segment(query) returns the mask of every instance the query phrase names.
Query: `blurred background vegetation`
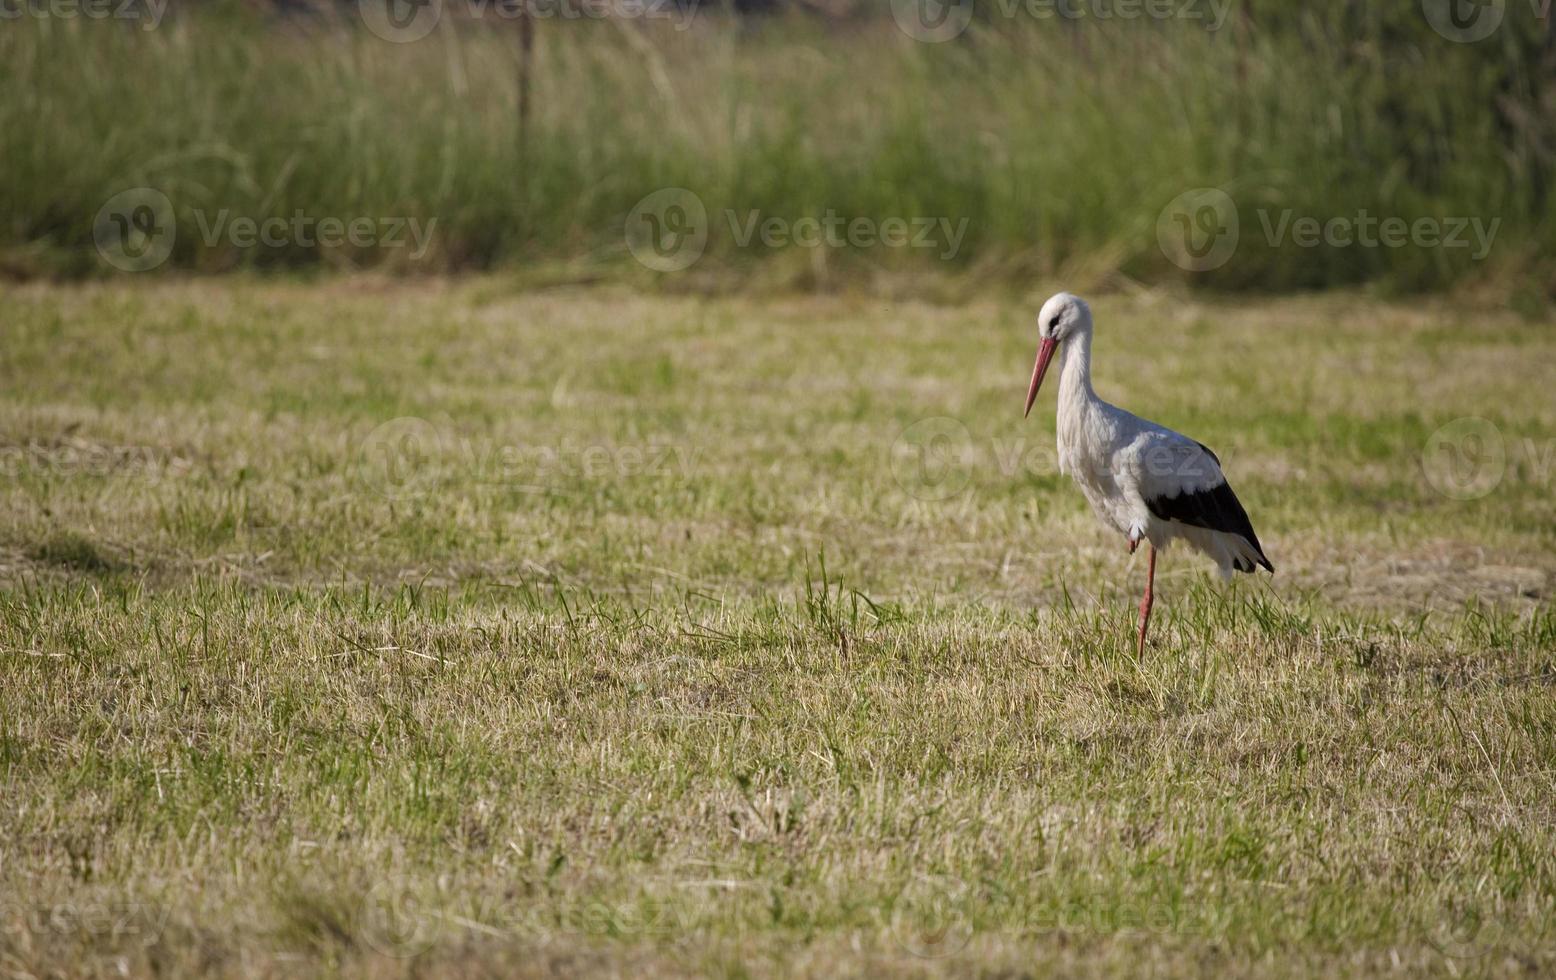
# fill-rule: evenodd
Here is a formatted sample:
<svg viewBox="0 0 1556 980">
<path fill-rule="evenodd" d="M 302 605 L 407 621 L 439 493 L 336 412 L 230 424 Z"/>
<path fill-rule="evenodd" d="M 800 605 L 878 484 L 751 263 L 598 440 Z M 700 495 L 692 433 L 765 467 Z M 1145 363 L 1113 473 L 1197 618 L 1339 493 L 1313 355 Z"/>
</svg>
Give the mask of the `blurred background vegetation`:
<svg viewBox="0 0 1556 980">
<path fill-rule="evenodd" d="M 1486 40 L 1458 44 L 1434 31 L 1419 2 L 1232 0 L 1217 30 L 1210 0 L 1174 0 L 1173 8 L 1200 16 L 1103 18 L 1086 2 L 1079 17 L 1036 18 L 988 0 L 962 35 L 944 43 L 917 42 L 896 26 L 889 3 L 708 3 L 677 8 L 677 17 L 536 18 L 528 56 L 519 21 L 475 0 L 450 0 L 437 30 L 416 43 L 389 43 L 366 29 L 357 4 L 175 3 L 161 24 L 24 14 L 0 24 L 0 273 L 16 278 L 108 275 L 93 246 L 93 219 L 107 198 L 130 187 L 155 186 L 175 203 L 181 232 L 197 215 L 436 218 L 433 250 L 415 261 L 402 249 L 300 246 L 240 249 L 182 232 L 167 270 L 378 268 L 395 275 L 499 269 L 550 282 L 622 277 L 669 288 L 767 285 L 810 289 L 923 278 L 996 286 L 1059 276 L 1080 285 L 1181 282 L 1216 291 L 1284 291 L 1365 284 L 1385 293 L 1474 288 L 1516 308 L 1540 309 L 1556 292 L 1556 39 L 1537 2 L 1506 0 L 1504 24 Z M 928 249 L 738 248 L 725 227 L 727 210 L 796 219 L 830 210 L 846 216 L 967 218 L 966 240 L 950 261 Z M 1267 238 L 1255 212 L 1304 216 L 1501 219 L 1489 257 L 1439 247 L 1309 248 Z M 707 256 L 686 274 L 656 275 L 632 262 L 621 229 L 635 202 L 660 187 L 691 188 L 714 216 Z M 1201 274 L 1178 269 L 1157 245 L 1157 217 L 1176 194 L 1206 185 L 1227 190 L 1241 209 L 1245 233 L 1234 262 Z M 530 90 L 521 128 L 520 88 Z"/>
</svg>

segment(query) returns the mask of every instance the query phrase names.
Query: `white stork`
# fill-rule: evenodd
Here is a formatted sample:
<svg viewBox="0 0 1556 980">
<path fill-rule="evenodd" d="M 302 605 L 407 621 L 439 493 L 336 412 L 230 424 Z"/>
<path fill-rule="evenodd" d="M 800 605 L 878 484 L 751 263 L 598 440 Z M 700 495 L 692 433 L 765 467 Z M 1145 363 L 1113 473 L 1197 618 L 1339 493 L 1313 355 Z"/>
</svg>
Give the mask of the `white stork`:
<svg viewBox="0 0 1556 980">
<path fill-rule="evenodd" d="M 1140 606 L 1137 650 L 1142 656 L 1151 612 L 1157 551 L 1180 537 L 1215 561 L 1224 579 L 1235 571 L 1253 573 L 1257 564 L 1274 573 L 1244 509 L 1224 477 L 1218 458 L 1210 449 L 1192 439 L 1105 402 L 1093 391 L 1090 367 L 1093 323 L 1089 305 L 1074 295 L 1060 292 L 1045 303 L 1039 315 L 1040 342 L 1024 410 L 1029 415 L 1055 350 L 1060 352 L 1057 428 L 1058 459 L 1061 471 L 1071 474 L 1102 523 L 1126 535 L 1130 554 L 1144 538 L 1150 546 L 1146 587 Z"/>
</svg>

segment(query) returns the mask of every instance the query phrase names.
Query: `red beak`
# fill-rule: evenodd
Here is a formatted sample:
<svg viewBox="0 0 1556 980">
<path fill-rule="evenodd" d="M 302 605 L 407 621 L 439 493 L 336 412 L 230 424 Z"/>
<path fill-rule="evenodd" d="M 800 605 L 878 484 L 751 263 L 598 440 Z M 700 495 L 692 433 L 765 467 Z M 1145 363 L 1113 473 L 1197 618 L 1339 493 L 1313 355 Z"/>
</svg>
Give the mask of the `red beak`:
<svg viewBox="0 0 1556 980">
<path fill-rule="evenodd" d="M 1058 343 L 1057 339 L 1049 338 L 1043 338 L 1039 347 L 1025 406 L 1024 417 L 1029 416 L 1033 404 L 1035 400 L 1047 369 Z"/>
</svg>

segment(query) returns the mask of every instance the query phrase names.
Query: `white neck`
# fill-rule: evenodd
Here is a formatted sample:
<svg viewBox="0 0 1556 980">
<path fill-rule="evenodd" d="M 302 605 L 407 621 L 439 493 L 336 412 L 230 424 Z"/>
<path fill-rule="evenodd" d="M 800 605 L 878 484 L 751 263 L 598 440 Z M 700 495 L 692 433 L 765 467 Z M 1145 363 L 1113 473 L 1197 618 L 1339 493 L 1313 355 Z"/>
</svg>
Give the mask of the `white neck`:
<svg viewBox="0 0 1556 980">
<path fill-rule="evenodd" d="M 1090 368 L 1091 346 L 1091 334 L 1089 330 L 1082 330 L 1060 345 L 1060 373 L 1057 409 L 1061 422 L 1067 418 L 1078 418 L 1097 398 L 1092 386 Z"/>
</svg>

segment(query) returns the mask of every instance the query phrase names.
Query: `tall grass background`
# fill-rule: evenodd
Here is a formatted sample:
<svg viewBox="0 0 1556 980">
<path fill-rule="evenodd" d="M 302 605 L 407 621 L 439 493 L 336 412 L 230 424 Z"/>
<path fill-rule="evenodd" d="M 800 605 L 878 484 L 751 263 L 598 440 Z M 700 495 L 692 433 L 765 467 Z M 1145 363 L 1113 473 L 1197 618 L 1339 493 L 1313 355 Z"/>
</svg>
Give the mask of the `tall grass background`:
<svg viewBox="0 0 1556 980">
<path fill-rule="evenodd" d="M 761 282 L 820 289 L 876 277 L 940 277 L 983 283 L 1061 276 L 1073 281 L 1184 282 L 1203 289 L 1280 291 L 1367 283 L 1395 292 L 1489 283 L 1514 303 L 1540 304 L 1556 290 L 1556 206 L 1547 190 L 1556 130 L 1550 25 L 1522 3 L 1509 3 L 1504 28 L 1479 44 L 1454 44 L 1432 32 L 1414 3 L 1383 14 L 1345 1 L 1287 7 L 1244 2 L 1218 32 L 1199 21 L 1035 20 L 984 15 L 953 43 L 914 42 L 882 15 L 837 20 L 700 11 L 683 32 L 666 21 L 543 20 L 537 23 L 531 117 L 521 142 L 518 109 L 519 42 L 513 24 L 448 19 L 426 40 L 392 45 L 368 32 L 350 8 L 302 17 L 222 4 L 180 7 L 154 31 L 111 21 L 25 17 L 0 26 L 0 269 L 14 276 L 104 274 L 93 246 L 93 219 L 108 197 L 127 188 L 154 186 L 174 201 L 180 229 L 169 270 L 384 268 L 397 274 L 499 268 L 550 279 L 626 277 L 663 285 Z M 935 250 L 740 247 L 729 232 L 729 212 L 797 219 L 830 211 L 845 217 L 965 217 L 966 238 L 952 259 Z M 217 213 L 256 218 L 392 216 L 436 220 L 433 251 L 414 262 L 405 249 L 237 248 L 193 232 Z M 1500 220 L 1491 255 L 1476 261 L 1465 248 L 1305 247 L 1268 240 L 1263 227 L 1286 211 L 1325 220 L 1358 216 Z M 632 262 L 622 229 L 634 203 L 661 187 L 692 189 L 712 216 L 708 253 L 691 271 L 657 276 Z M 1195 187 L 1221 187 L 1238 203 L 1244 233 L 1233 260 L 1207 273 L 1178 269 L 1157 244 L 1157 217 L 1176 195 Z"/>
</svg>

